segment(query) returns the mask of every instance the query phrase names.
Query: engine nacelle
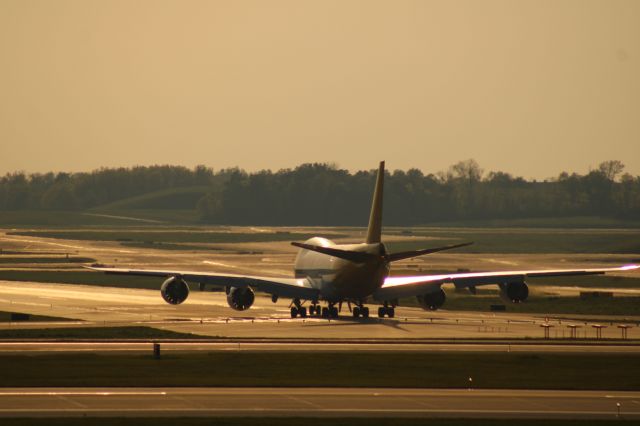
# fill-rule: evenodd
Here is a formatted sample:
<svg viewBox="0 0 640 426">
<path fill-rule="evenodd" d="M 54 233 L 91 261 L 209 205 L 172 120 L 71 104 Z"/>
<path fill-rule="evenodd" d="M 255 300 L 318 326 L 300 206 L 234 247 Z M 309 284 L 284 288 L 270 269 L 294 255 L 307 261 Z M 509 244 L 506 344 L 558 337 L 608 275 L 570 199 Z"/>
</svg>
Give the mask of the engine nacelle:
<svg viewBox="0 0 640 426">
<path fill-rule="evenodd" d="M 425 310 L 436 310 L 444 304 L 446 300 L 446 296 L 445 292 L 440 288 L 438 291 L 430 293 L 424 295 L 416 296 L 419 304 Z"/>
<path fill-rule="evenodd" d="M 161 289 L 161 293 L 162 297 L 166 302 L 170 304 L 177 305 L 183 303 L 187 298 L 189 294 L 189 288 L 186 282 L 182 278 L 175 276 L 169 278 L 162 284 Z"/>
<path fill-rule="evenodd" d="M 523 281 L 518 282 L 512 282 L 508 283 L 500 284 L 500 294 L 502 299 L 515 303 L 519 303 L 527 299 L 529 294 L 528 285 Z"/>
<path fill-rule="evenodd" d="M 230 307 L 235 310 L 239 311 L 243 311 L 249 309 L 252 305 L 254 303 L 255 297 L 253 290 L 249 286 L 245 287 L 226 287 L 227 301 Z"/>
</svg>

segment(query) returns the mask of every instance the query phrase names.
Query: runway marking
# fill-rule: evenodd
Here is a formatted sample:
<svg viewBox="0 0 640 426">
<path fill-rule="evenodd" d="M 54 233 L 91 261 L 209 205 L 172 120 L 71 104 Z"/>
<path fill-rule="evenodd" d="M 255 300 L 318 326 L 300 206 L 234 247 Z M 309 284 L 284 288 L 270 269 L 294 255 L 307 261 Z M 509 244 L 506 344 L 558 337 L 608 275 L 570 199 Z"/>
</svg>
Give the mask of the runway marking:
<svg viewBox="0 0 640 426">
<path fill-rule="evenodd" d="M 516 266 L 519 264 L 516 262 L 503 260 L 499 260 L 494 258 L 480 258 L 479 260 L 485 261 L 490 263 L 494 263 L 504 265 L 512 266 Z"/>
<path fill-rule="evenodd" d="M 186 404 L 197 408 L 198 409 L 204 409 L 207 408 L 193 401 L 188 400 L 187 398 L 179 395 L 175 395 L 171 394 L 169 397 L 175 400 L 181 401 L 182 402 Z"/>
<path fill-rule="evenodd" d="M 82 409 L 88 409 L 89 407 L 64 395 L 57 395 L 58 398 L 63 401 L 76 406 Z"/>
<path fill-rule="evenodd" d="M 201 262 L 207 264 L 208 264 L 216 266 L 220 266 L 230 268 L 239 268 L 236 266 L 227 264 L 219 262 L 205 260 Z"/>
<path fill-rule="evenodd" d="M 4 299 L 0 298 L 0 302 L 5 303 L 14 304 L 18 304 L 28 306 L 34 306 L 50 308 L 51 307 L 51 303 L 41 303 L 29 302 L 17 301 L 10 299 Z"/>
<path fill-rule="evenodd" d="M 433 409 L 437 408 L 434 405 L 427 402 L 419 399 L 415 399 L 415 397 L 412 397 L 399 395 L 399 397 L 409 401 L 415 404 L 427 407 L 427 409 Z"/>
<path fill-rule="evenodd" d="M 322 406 L 319 405 L 311 402 L 304 399 L 289 395 L 288 398 L 288 399 L 301 403 L 303 403 L 315 408 L 316 409 L 322 409 Z"/>
</svg>

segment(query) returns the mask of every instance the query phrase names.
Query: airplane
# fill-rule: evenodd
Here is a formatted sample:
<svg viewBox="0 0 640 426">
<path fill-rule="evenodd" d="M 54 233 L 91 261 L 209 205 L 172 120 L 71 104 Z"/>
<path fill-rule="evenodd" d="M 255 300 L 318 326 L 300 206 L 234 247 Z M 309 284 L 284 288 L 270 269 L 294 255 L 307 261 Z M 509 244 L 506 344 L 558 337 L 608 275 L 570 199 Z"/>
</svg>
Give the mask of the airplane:
<svg viewBox="0 0 640 426">
<path fill-rule="evenodd" d="M 446 295 L 442 288 L 444 283 L 453 283 L 457 289 L 467 289 L 474 294 L 477 285 L 498 285 L 503 299 L 516 303 L 526 300 L 529 294 L 526 277 L 541 277 L 593 275 L 639 269 L 640 265 L 629 265 L 610 268 L 506 271 L 461 273 L 390 277 L 390 267 L 393 262 L 466 246 L 471 242 L 395 253 L 388 253 L 381 239 L 384 177 L 385 161 L 381 161 L 378 168 L 365 243 L 355 244 L 337 244 L 325 238 L 315 237 L 301 243 L 292 241 L 292 245 L 299 248 L 294 265 L 294 277 L 276 278 L 271 277 L 172 270 L 127 269 L 95 266 L 87 268 L 109 274 L 162 277 L 166 279 L 161 286 L 160 292 L 163 299 L 169 304 L 176 305 L 183 303 L 189 295 L 189 287 L 187 281 L 199 283 L 201 291 L 207 285 L 224 287 L 228 304 L 233 310 L 242 311 L 251 308 L 255 299 L 254 289 L 270 294 L 274 303 L 280 298 L 291 299 L 290 318 L 313 316 L 328 318 L 336 318 L 343 303 L 347 303 L 354 318 L 369 318 L 369 308 L 364 304 L 371 300 L 380 305 L 377 315 L 381 318 L 385 317 L 394 318 L 399 298 L 416 297 L 419 304 L 424 310 L 436 310 L 445 304 Z"/>
</svg>

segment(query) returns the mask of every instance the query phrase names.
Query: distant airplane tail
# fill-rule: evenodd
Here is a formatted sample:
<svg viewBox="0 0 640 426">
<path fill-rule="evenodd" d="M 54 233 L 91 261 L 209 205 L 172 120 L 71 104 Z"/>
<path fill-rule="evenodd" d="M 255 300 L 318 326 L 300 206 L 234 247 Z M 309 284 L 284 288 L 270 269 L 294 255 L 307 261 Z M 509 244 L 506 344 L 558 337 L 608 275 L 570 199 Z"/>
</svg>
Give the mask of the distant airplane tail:
<svg viewBox="0 0 640 426">
<path fill-rule="evenodd" d="M 384 174 L 385 162 L 381 161 L 379 165 L 375 188 L 372 203 L 367 233 L 366 242 L 368 244 L 381 243 L 382 216 L 383 200 Z"/>
</svg>

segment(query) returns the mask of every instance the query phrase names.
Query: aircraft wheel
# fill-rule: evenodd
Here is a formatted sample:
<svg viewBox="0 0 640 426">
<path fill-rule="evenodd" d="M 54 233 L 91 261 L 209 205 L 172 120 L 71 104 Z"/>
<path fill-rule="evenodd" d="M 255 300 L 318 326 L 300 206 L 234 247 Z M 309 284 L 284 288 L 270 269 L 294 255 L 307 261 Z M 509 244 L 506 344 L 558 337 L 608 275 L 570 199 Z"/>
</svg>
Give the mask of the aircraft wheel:
<svg viewBox="0 0 640 426">
<path fill-rule="evenodd" d="M 299 314 L 301 318 L 306 318 L 307 316 L 307 311 L 306 307 L 303 307 L 299 308 Z"/>
<path fill-rule="evenodd" d="M 384 307 L 379 307 L 378 310 L 378 317 L 383 319 L 386 313 L 386 308 Z"/>
<path fill-rule="evenodd" d="M 328 307 L 322 307 L 321 314 L 322 318 L 329 318 L 330 316 L 330 312 Z"/>
<path fill-rule="evenodd" d="M 369 308 L 367 307 L 363 307 L 361 310 L 362 317 L 364 318 L 368 318 L 369 316 Z"/>
<path fill-rule="evenodd" d="M 292 307 L 291 310 L 291 318 L 296 318 L 298 314 L 298 309 L 296 307 Z"/>
<path fill-rule="evenodd" d="M 360 313 L 360 308 L 356 306 L 356 307 L 353 308 L 352 313 L 354 318 L 358 318 L 359 317 L 361 312 Z"/>
<path fill-rule="evenodd" d="M 338 311 L 339 310 L 335 307 L 331 307 L 330 310 L 330 316 L 333 318 L 337 318 L 339 314 Z"/>
<path fill-rule="evenodd" d="M 389 318 L 394 318 L 395 314 L 395 309 L 392 307 L 388 308 L 387 309 L 387 314 Z"/>
</svg>

